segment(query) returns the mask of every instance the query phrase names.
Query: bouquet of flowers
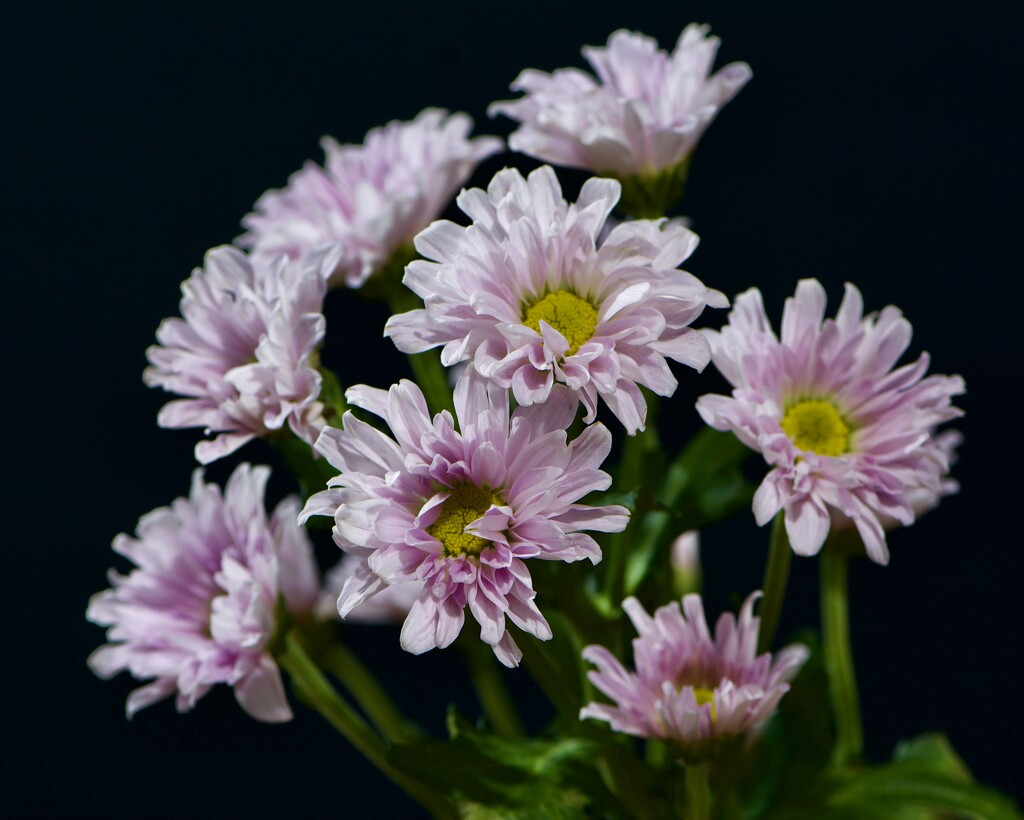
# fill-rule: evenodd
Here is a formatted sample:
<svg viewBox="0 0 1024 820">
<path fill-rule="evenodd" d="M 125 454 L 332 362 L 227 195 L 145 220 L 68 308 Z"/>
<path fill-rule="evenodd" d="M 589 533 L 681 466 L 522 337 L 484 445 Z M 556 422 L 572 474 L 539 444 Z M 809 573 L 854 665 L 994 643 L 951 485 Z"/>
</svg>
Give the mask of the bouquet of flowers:
<svg viewBox="0 0 1024 820">
<path fill-rule="evenodd" d="M 752 77 L 744 62 L 713 70 L 718 43 L 705 26 L 690 25 L 669 53 L 643 35 L 620 30 L 583 54 L 592 69 L 524 70 L 511 86 L 520 95 L 488 109 L 517 123 L 507 147 L 545 163 L 528 174 L 506 167 L 480 187 L 466 187 L 478 164 L 506 149 L 498 137 L 472 136 L 469 116 L 436 109 L 371 131 L 360 146 L 323 140 L 324 156 L 257 200 L 233 244 L 214 248 L 181 287 L 180 316 L 162 322 L 143 379 L 177 396 L 158 414 L 161 427 L 205 429 L 194 453 L 200 465 L 258 451 L 254 439 L 279 450 L 300 491 L 268 512 L 263 501 L 270 468 L 240 462 L 222 489 L 196 469 L 188 495 L 141 517 L 135 535 L 119 534 L 112 546 L 133 566 L 91 599 L 86 617 L 109 632 L 88 663 L 103 678 L 125 671 L 146 683 L 128 696 L 127 715 L 172 695 L 180 712 L 190 710 L 216 683 L 231 686 L 240 706 L 257 721 L 287 721 L 297 701 L 317 711 L 398 786 L 438 817 L 1019 817 L 1011 800 L 977 783 L 942 735 L 904 741 L 885 764 L 865 761 L 848 617 L 847 571 L 850 560 L 888 561 L 887 530 L 912 523 L 958 489 L 949 472 L 961 437 L 950 428 L 963 379 L 930 373 L 927 353 L 901 365 L 912 327 L 895 306 L 866 314 L 860 290 L 849 283 L 833 316 L 826 317 L 826 291 L 816 279 L 799 281 L 776 321 L 755 286 L 731 299 L 681 267 L 699 242 L 685 219 L 668 217 L 679 204 L 697 143 L 716 115 Z M 400 650 L 415 654 L 457 645 L 482 712 L 448 712 L 446 737 L 431 736 L 400 710 L 344 640 L 359 622 L 401 622 Z M 391 308 L 382 336 L 407 356 L 414 379 L 352 385 L 326 367 L 324 301 L 331 289 L 349 289 Z M 768 532 L 763 584 L 709 626 L 701 596 L 700 529 L 750 512 Z M 821 625 L 783 647 L 775 639 L 793 552 L 821 563 Z M 502 669 L 522 665 L 551 702 L 554 719 L 528 734 Z M 657 429 L 691 400 L 707 427 L 678 450 L 663 443 Z M 730 394 L 683 395 L 676 376 L 711 364 L 733 386 Z M 309 532 L 329 527 L 343 556 L 322 578 Z M 571 203 L 553 165 L 592 172 Z M 453 197 L 464 219 L 439 219 Z"/>
</svg>

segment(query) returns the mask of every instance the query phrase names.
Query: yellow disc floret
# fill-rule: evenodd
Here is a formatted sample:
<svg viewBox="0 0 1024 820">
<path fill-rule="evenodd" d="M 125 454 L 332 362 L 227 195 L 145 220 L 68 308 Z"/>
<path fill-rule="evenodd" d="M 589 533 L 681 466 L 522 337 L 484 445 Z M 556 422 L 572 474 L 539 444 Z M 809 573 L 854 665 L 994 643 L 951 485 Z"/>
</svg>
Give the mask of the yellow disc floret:
<svg viewBox="0 0 1024 820">
<path fill-rule="evenodd" d="M 477 556 L 492 542 L 465 531 L 465 527 L 482 516 L 492 504 L 499 505 L 503 503 L 500 498 L 488 489 L 470 484 L 465 484 L 454 489 L 447 500 L 443 502 L 439 516 L 425 531 L 442 543 L 445 557 L 454 557 L 465 554 Z"/>
<path fill-rule="evenodd" d="M 522 323 L 540 334 L 540 322 L 543 321 L 561 333 L 570 344 L 566 355 L 572 355 L 592 337 L 597 323 L 598 310 L 588 301 L 567 290 L 558 290 L 549 293 L 539 300 L 525 309 Z"/>
<path fill-rule="evenodd" d="M 849 443 L 850 429 L 840 416 L 839 412 L 831 402 L 823 400 L 804 400 L 796 403 L 789 407 L 781 422 L 782 429 L 798 449 L 824 456 L 838 456 L 848 451 Z"/>
<path fill-rule="evenodd" d="M 698 707 L 702 706 L 707 703 L 711 703 L 711 718 L 713 724 L 717 717 L 717 711 L 714 699 L 714 691 L 707 688 L 700 688 L 694 687 L 694 694 Z"/>
</svg>

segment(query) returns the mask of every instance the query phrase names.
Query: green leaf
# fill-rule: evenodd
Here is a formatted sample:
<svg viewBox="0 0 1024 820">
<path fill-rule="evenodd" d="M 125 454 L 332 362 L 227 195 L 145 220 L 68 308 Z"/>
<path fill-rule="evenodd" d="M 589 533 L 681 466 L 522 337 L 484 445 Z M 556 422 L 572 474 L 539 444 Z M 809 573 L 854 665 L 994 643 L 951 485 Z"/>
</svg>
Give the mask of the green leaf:
<svg viewBox="0 0 1024 820">
<path fill-rule="evenodd" d="M 824 774 L 806 788 L 803 797 L 771 814 L 773 820 L 805 818 L 851 818 L 866 817 L 897 820 L 933 820 L 952 816 L 985 820 L 1020 820 L 1021 815 L 1011 799 L 993 789 L 974 783 L 969 771 L 943 735 L 932 734 L 899 743 L 891 762 L 878 768 Z"/>
</svg>

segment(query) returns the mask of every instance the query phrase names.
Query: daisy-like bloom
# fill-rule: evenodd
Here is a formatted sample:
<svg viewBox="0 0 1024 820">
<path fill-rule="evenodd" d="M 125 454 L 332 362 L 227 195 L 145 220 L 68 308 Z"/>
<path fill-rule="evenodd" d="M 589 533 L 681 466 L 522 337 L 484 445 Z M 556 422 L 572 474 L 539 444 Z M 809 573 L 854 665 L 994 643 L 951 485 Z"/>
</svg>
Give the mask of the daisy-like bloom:
<svg viewBox="0 0 1024 820">
<path fill-rule="evenodd" d="M 325 335 L 325 320 L 321 312 L 326 285 L 315 269 L 279 258 L 266 266 L 253 262 L 237 249 L 224 246 L 207 252 L 203 266 L 182 284 L 181 318 L 164 319 L 157 332 L 158 344 L 146 350 L 150 365 L 143 374 L 145 383 L 185 397 L 165 404 L 158 416 L 159 425 L 166 428 L 203 427 L 216 438 L 196 444 L 196 459 L 204 465 L 231 453 L 255 437 L 263 437 L 287 426 L 298 436 L 312 445 L 324 424 L 322 403 L 318 401 L 322 378 L 315 366 L 316 352 Z"/>
<path fill-rule="evenodd" d="M 708 35 L 709 27 L 691 24 L 681 34 L 674 51 L 669 55 L 650 37 L 622 30 L 612 33 L 606 47 L 585 47 L 582 52 L 598 76 L 573 68 L 562 68 L 550 74 L 533 69 L 524 70 L 510 87 L 526 94 L 517 100 L 492 103 L 489 114 L 504 114 L 521 123 L 509 139 L 510 148 L 551 163 L 585 169 L 622 179 L 640 178 L 652 181 L 663 174 L 670 179 L 674 169 L 685 171 L 685 164 L 701 135 L 719 111 L 751 78 L 751 69 L 744 63 L 733 63 L 709 76 L 720 42 Z"/>
<path fill-rule="evenodd" d="M 753 511 L 762 526 L 784 509 L 786 531 L 795 553 L 806 555 L 819 551 L 834 519 L 855 525 L 869 556 L 878 563 L 889 561 L 884 528 L 896 522 L 909 526 L 916 515 L 956 488 L 946 478 L 957 437 L 935 435 L 937 425 L 963 414 L 950 401 L 965 390 L 960 376 L 925 376 L 930 358 L 924 353 L 915 362 L 893 369 L 911 341 L 911 325 L 894 306 L 864 317 L 861 293 L 849 283 L 835 319 L 823 320 L 827 297 L 817 280 L 803 280 L 785 306 L 780 339 L 775 335 L 766 316 L 760 292 L 755 288 L 738 296 L 728 324 L 720 333 L 708 332 L 715 364 L 734 388 L 732 396 L 704 395 L 696 403 L 703 420 L 716 429 L 732 431 L 745 445 L 761 452 L 771 469 L 755 493 Z"/>
<path fill-rule="evenodd" d="M 467 138 L 473 121 L 466 115 L 428 108 L 410 122 L 393 122 L 369 132 L 362 145 L 340 145 L 329 137 L 321 141 L 326 157 L 323 169 L 311 162 L 291 176 L 285 189 L 266 191 L 242 222 L 247 232 L 235 241 L 251 250 L 256 258 L 271 259 L 282 254 L 294 259 L 310 256 L 333 283 L 360 288 L 372 274 L 379 272 L 397 252 L 433 220 L 437 218 L 480 161 L 503 150 L 503 141 L 494 137 Z"/>
<path fill-rule="evenodd" d="M 749 743 L 761 733 L 809 653 L 806 647 L 795 643 L 776 654 L 756 655 L 760 619 L 752 614 L 759 591 L 747 597 L 737 620 L 731 613 L 722 614 L 711 637 L 699 595 L 693 593 L 682 598 L 682 612 L 675 602 L 657 609 L 652 618 L 634 597 L 622 603 L 639 636 L 632 641 L 635 672 L 627 670 L 604 646 L 592 645 L 585 648 L 582 656 L 598 668 L 588 673 L 589 680 L 615 704 L 591 702 L 582 709 L 579 717 L 607 721 L 615 731 L 668 741 L 687 757 L 701 755 L 718 739 L 746 734 Z"/>
<path fill-rule="evenodd" d="M 347 390 L 347 401 L 384 419 L 395 435 L 393 439 L 347 412 L 343 429 L 325 428 L 315 448 L 342 473 L 329 482 L 330 489 L 309 498 L 302 518 L 319 513 L 335 517 L 334 538 L 341 548 L 364 562 L 345 583 L 337 602 L 342 618 L 388 585 L 422 583 L 423 590 L 405 618 L 400 645 L 414 654 L 449 645 L 462 630 L 467 605 L 481 627 L 481 636 L 504 665 L 516 666 L 522 654 L 506 628 L 506 620 L 543 640 L 551 638 L 550 628 L 537 606 L 526 559 L 598 562 L 601 554 L 597 543 L 582 530 L 617 532 L 625 528 L 629 512 L 622 506 L 594 507 L 576 503 L 587 493 L 608 488 L 611 478 L 598 468 L 610 450 L 611 434 L 601 425 L 593 425 L 568 444 L 565 430 L 575 413 L 575 403 L 563 388 L 542 406 L 518 408 L 510 417 L 508 393 L 470 370 L 457 385 L 454 396 L 459 428 L 446 410 L 431 419 L 419 387 L 406 380 L 386 391 L 359 385 Z"/>
<path fill-rule="evenodd" d="M 727 299 L 677 267 L 696 247 L 699 238 L 686 228 L 664 224 L 662 219 L 619 223 L 599 245 L 597 238 L 620 194 L 620 183 L 609 179 L 590 179 L 584 184 L 577 203 L 567 204 L 552 168 L 544 165 L 525 178 L 514 168 L 497 173 L 486 190 L 464 190 L 456 202 L 474 222 L 467 229 L 446 221 L 437 221 L 415 238 L 416 249 L 428 260 L 417 260 L 406 267 L 405 284 L 424 300 L 425 308 L 390 317 L 384 331 L 402 352 L 413 353 L 444 345 L 440 358 L 446 366 L 471 359 L 476 370 L 502 387 L 511 389 L 521 406 L 545 402 L 557 382 L 568 385 L 586 406 L 588 423 L 594 419 L 600 397 L 631 434 L 644 427 L 646 408 L 640 385 L 662 396 L 671 395 L 678 386 L 665 358 L 702 370 L 711 357 L 705 336 L 689 327 L 706 306 L 725 307 Z"/>
<path fill-rule="evenodd" d="M 292 615 L 301 618 L 313 612 L 319 592 L 319 579 L 309 540 L 296 522 L 300 504 L 295 497 L 282 501 L 268 520 L 263 499 L 270 468 L 241 465 L 232 474 L 223 493 L 218 486 L 204 483 L 201 469 L 194 472 L 190 496 L 141 517 L 135 538 L 122 533 L 113 541 L 113 549 L 136 565 L 127 576 L 110 571 L 111 588 L 92 596 L 87 612 L 89 621 L 108 628 L 108 643 L 93 652 L 88 661 L 94 673 L 105 679 L 127 669 L 136 679 L 153 681 L 131 693 L 126 706 L 128 716 L 176 692 L 177 711 L 189 711 L 214 684 L 230 684 L 242 709 L 258 720 L 275 723 L 292 718 L 277 666 L 267 648 L 275 632 L 280 599 Z"/>
</svg>

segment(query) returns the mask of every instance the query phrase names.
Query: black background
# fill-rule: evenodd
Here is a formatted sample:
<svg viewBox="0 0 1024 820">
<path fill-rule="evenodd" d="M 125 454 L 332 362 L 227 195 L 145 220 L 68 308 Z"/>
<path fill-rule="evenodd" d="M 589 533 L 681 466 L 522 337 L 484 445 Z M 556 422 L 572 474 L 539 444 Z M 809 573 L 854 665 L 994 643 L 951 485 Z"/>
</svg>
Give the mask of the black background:
<svg viewBox="0 0 1024 820">
<path fill-rule="evenodd" d="M 83 618 L 88 595 L 105 587 L 111 537 L 187 490 L 196 433 L 157 430 L 154 416 L 167 397 L 140 384 L 145 351 L 161 318 L 177 313 L 178 287 L 208 247 L 230 241 L 257 196 L 319 153 L 321 134 L 358 143 L 369 128 L 433 105 L 470 112 L 480 132 L 508 134 L 508 121 L 489 122 L 484 112 L 522 68 L 579 65 L 579 48 L 623 26 L 652 34 L 669 48 L 687 21 L 708 21 L 723 41 L 719 64 L 746 59 L 755 75 L 700 144 L 683 207 L 703 243 L 685 267 L 730 295 L 757 283 L 775 322 L 798 278 L 817 276 L 836 305 L 846 279 L 860 286 L 869 309 L 899 304 L 916 327 L 911 355 L 930 350 L 934 372 L 963 373 L 968 384 L 958 477 L 964 490 L 909 530 L 891 535 L 891 566 L 857 565 L 852 574 L 854 643 L 871 757 L 885 758 L 898 738 L 941 727 L 981 779 L 1021 797 L 1020 579 L 1020 273 L 1015 230 L 1020 222 L 1021 5 L 1017 3 L 764 3 L 268 4 L 252 2 L 6 4 L 1 14 L 4 101 L 4 282 L 5 438 L 3 646 L 5 657 L 3 804 L 18 814 L 75 816 L 278 815 L 390 816 L 415 809 L 314 716 L 304 711 L 287 726 L 263 726 L 243 715 L 228 691 L 216 691 L 183 717 L 166 701 L 125 722 L 126 676 L 102 683 L 84 665 L 103 633 Z M 351 629 L 348 638 L 393 686 L 402 704 L 436 731 L 447 703 L 475 710 L 455 658 L 437 651 L 418 659 L 399 652 L 395 629 Z M 378 336 L 384 316 L 341 293 L 331 296 L 326 357 L 347 383 L 389 384 L 403 362 Z M 744 521 L 705 534 L 711 615 L 759 584 L 767 534 Z M 699 427 L 692 399 L 724 386 L 711 374 L 685 374 L 663 424 L 678 441 Z M 817 619 L 815 561 L 796 560 L 782 634 Z M 506 156 L 484 164 L 474 184 L 513 160 Z M 522 697 L 536 697 L 521 670 L 510 677 Z M 241 456 L 265 461 L 263 445 L 253 444 Z M 235 462 L 208 471 L 222 481 Z M 583 176 L 565 174 L 569 196 Z M 291 489 L 279 475 L 274 494 Z"/>
</svg>

